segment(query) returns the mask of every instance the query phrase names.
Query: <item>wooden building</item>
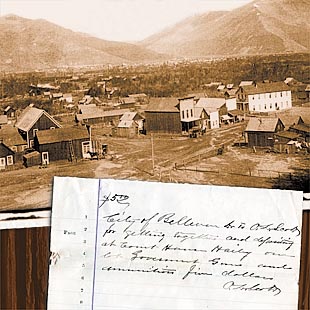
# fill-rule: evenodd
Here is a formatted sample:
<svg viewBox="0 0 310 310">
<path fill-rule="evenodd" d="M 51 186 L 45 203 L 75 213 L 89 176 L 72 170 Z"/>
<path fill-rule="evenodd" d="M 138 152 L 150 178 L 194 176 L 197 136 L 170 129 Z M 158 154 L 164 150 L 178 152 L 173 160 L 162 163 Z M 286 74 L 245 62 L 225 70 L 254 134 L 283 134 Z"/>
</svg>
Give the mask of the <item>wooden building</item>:
<svg viewBox="0 0 310 310">
<path fill-rule="evenodd" d="M 10 105 L 8 106 L 4 109 L 4 115 L 7 115 L 8 118 L 12 118 L 11 119 L 16 117 L 16 109 L 12 107 Z"/>
<path fill-rule="evenodd" d="M 61 128 L 61 125 L 51 116 L 45 111 L 34 107 L 28 106 L 22 113 L 16 122 L 15 127 L 18 128 L 19 132 L 23 138 L 27 143 L 28 147 L 32 147 L 34 138 L 37 132 L 42 130 L 46 130 L 58 128 Z"/>
<path fill-rule="evenodd" d="M 143 132 L 144 126 L 144 119 L 139 113 L 135 112 L 126 112 L 121 118 L 119 123 L 117 127 L 117 135 L 121 137 L 126 137 L 131 138 L 136 136 Z"/>
<path fill-rule="evenodd" d="M 88 131 L 86 128 L 58 128 L 60 129 L 41 131 L 37 132 L 36 136 L 34 140 L 34 146 L 35 150 L 41 154 L 42 164 L 49 164 L 50 161 L 65 160 L 74 161 L 83 158 L 88 158 L 89 156 L 88 151 L 90 151 L 90 139 Z"/>
<path fill-rule="evenodd" d="M 249 147 L 257 146 L 260 147 L 273 147 L 275 142 L 274 135 L 276 133 L 284 130 L 284 125 L 279 118 L 260 118 L 252 117 L 249 121 L 245 131 L 244 131 L 246 143 L 247 143 Z"/>
<path fill-rule="evenodd" d="M 8 167 L 14 165 L 15 161 L 14 157 L 15 155 L 15 153 L 7 146 L 0 140 L 0 170 L 6 169 Z"/>
<path fill-rule="evenodd" d="M 306 142 L 310 142 L 310 120 L 309 118 L 305 116 L 300 116 L 302 117 L 299 117 L 297 124 L 295 124 L 289 127 L 289 131 L 299 134 L 302 138 L 303 137 Z"/>
<path fill-rule="evenodd" d="M 263 83 L 256 83 L 252 85 L 248 85 L 240 86 L 236 93 L 237 105 L 237 109 L 247 112 L 272 112 L 280 110 L 288 109 L 292 108 L 292 102 L 291 91 L 289 87 L 283 82 L 265 82 Z"/>
<path fill-rule="evenodd" d="M 75 118 L 76 122 L 80 123 L 84 125 L 90 125 L 101 124 L 105 126 L 117 126 L 119 123 L 120 119 L 123 115 L 125 113 L 131 111 L 128 109 L 121 109 L 109 110 L 105 111 L 103 110 L 99 111 L 97 108 L 94 112 L 89 112 L 81 114 L 76 114 Z"/>
<path fill-rule="evenodd" d="M 178 99 L 174 98 L 156 98 L 151 100 L 151 102 L 145 111 L 145 123 L 146 133 L 174 134 L 182 134 L 182 126 L 180 116 L 180 112 L 178 108 L 177 109 L 178 103 Z"/>
<path fill-rule="evenodd" d="M 15 158 L 16 162 L 21 161 L 23 152 L 27 147 L 27 142 L 23 139 L 19 133 L 17 128 L 9 125 L 5 126 L 3 126 L 0 130 L 0 140 L 2 140 L 4 144 L 12 150 L 15 154 Z"/>
</svg>

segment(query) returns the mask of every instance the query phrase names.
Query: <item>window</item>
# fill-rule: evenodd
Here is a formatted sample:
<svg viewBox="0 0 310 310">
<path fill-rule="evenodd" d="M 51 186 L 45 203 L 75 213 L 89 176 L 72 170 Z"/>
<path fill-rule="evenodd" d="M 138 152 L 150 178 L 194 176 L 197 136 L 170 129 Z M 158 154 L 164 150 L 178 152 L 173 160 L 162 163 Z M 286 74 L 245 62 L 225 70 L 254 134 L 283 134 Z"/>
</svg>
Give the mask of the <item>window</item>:
<svg viewBox="0 0 310 310">
<path fill-rule="evenodd" d="M 273 106 L 271 102 L 270 104 L 270 108 L 271 110 Z"/>
<path fill-rule="evenodd" d="M 255 105 L 253 105 L 253 111 L 255 111 Z"/>
<path fill-rule="evenodd" d="M 284 96 L 283 95 L 281 91 L 280 93 L 280 97 Z"/>
<path fill-rule="evenodd" d="M 279 107 L 278 106 L 277 101 L 275 104 L 275 108 Z"/>
<path fill-rule="evenodd" d="M 269 98 L 271 98 L 271 94 L 269 94 Z"/>
<path fill-rule="evenodd" d="M 277 91 L 275 94 L 275 98 L 277 98 Z"/>
<path fill-rule="evenodd" d="M 50 127 L 51 130 L 56 128 L 54 127 Z"/>
<path fill-rule="evenodd" d="M 23 145 L 22 147 L 22 151 L 25 151 L 23 150 L 27 149 L 27 145 Z"/>
<path fill-rule="evenodd" d="M 17 147 L 15 146 L 13 146 L 11 147 L 12 151 L 17 152 Z"/>
<path fill-rule="evenodd" d="M 13 165 L 13 155 L 9 155 L 8 157 L 7 155 L 7 165 Z"/>
<path fill-rule="evenodd" d="M 265 109 L 267 109 L 267 105 L 265 103 L 264 108 Z"/>
<path fill-rule="evenodd" d="M 0 168 L 3 167 L 7 166 L 6 165 L 6 163 L 5 156 L 4 158 L 0 158 Z"/>
<path fill-rule="evenodd" d="M 189 112 L 190 111 L 186 110 L 186 117 L 189 118 Z"/>
<path fill-rule="evenodd" d="M 185 117 L 185 113 L 183 109 L 182 114 L 182 119 L 186 118 Z"/>
<path fill-rule="evenodd" d="M 253 95 L 252 99 L 254 100 L 255 98 Z"/>
<path fill-rule="evenodd" d="M 191 109 L 191 117 L 193 117 L 193 109 Z"/>
<path fill-rule="evenodd" d="M 36 133 L 38 130 L 39 129 L 33 129 L 33 137 L 35 137 Z"/>
<path fill-rule="evenodd" d="M 33 147 L 34 145 L 34 140 L 30 140 L 30 147 Z"/>
</svg>

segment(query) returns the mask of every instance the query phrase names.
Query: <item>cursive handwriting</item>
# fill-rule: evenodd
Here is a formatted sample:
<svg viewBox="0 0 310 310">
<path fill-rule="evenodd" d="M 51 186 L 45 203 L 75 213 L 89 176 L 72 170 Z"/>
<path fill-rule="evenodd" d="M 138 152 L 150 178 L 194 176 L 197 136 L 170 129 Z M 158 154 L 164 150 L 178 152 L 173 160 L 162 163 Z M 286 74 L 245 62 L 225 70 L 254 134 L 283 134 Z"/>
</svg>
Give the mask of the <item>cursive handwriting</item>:
<svg viewBox="0 0 310 310">
<path fill-rule="evenodd" d="M 254 291 L 265 292 L 263 291 L 274 293 L 274 296 L 278 295 L 281 293 L 281 289 L 279 288 L 275 285 L 265 287 L 258 283 L 254 285 L 244 284 L 237 284 L 233 281 L 229 281 L 224 284 L 223 287 L 226 290 L 238 290 L 248 292 Z"/>
</svg>

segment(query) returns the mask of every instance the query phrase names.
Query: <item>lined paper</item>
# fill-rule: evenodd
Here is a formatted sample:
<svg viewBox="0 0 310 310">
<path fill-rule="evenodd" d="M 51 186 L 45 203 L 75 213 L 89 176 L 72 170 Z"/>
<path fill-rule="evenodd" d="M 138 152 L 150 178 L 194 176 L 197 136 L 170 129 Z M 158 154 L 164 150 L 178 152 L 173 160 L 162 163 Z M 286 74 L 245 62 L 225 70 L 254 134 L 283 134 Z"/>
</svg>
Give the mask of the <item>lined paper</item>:
<svg viewBox="0 0 310 310">
<path fill-rule="evenodd" d="M 301 239 L 302 192 L 181 184 L 170 184 L 120 180 L 64 178 L 55 177 L 54 181 L 51 238 L 51 256 L 49 278 L 48 309 L 149 309 L 160 310 L 181 309 L 297 309 L 299 267 Z"/>
</svg>

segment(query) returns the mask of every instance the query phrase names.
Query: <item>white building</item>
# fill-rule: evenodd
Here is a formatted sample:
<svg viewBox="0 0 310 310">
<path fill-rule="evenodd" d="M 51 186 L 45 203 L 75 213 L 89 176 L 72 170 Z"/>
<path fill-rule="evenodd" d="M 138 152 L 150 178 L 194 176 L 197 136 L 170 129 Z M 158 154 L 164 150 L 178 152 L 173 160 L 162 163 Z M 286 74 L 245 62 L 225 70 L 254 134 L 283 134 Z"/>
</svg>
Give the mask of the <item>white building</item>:
<svg viewBox="0 0 310 310">
<path fill-rule="evenodd" d="M 236 93 L 237 105 L 237 109 L 247 112 L 270 112 L 292 108 L 292 104 L 291 91 L 287 85 L 283 82 L 274 82 L 270 83 L 259 83 L 252 85 L 241 86 Z"/>
</svg>

